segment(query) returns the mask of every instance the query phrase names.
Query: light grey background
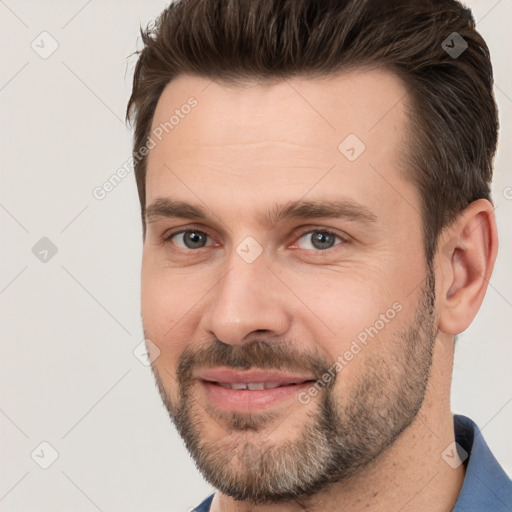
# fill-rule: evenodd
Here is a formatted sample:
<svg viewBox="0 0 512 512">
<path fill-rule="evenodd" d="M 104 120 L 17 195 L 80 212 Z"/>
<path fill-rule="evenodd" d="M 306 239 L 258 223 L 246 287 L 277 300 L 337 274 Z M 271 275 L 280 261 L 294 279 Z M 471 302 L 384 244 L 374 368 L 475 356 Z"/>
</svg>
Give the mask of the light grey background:
<svg viewBox="0 0 512 512">
<path fill-rule="evenodd" d="M 163 0 L 55 1 L 0 0 L 0 156 L 1 176 L 0 201 L 1 256 L 0 275 L 1 338 L 0 369 L 0 511 L 183 511 L 198 504 L 210 491 L 191 461 L 161 404 L 150 370 L 132 354 L 143 338 L 139 311 L 141 236 L 138 200 L 133 172 L 100 202 L 91 193 L 125 163 L 130 154 L 131 133 L 123 122 L 135 59 L 126 57 L 140 44 L 138 29 L 157 15 L 167 3 Z M 512 0 L 474 0 L 469 2 L 492 52 L 501 122 L 501 143 L 496 163 L 494 193 L 501 243 L 499 259 L 483 306 L 473 326 L 458 338 L 453 389 L 453 410 L 470 416 L 483 428 L 486 440 L 505 469 L 512 475 L 512 448 L 509 441 L 512 424 L 512 385 L 510 332 L 512 309 L 511 235 L 512 191 L 511 149 L 512 111 L 511 35 L 509 25 L 512 14 Z M 42 263 L 31 250 L 45 236 L 57 247 L 57 254 Z M 45 60 L 31 47 L 32 41 L 40 54 L 52 50 L 52 37 L 58 44 L 57 50 Z M 51 462 L 51 450 L 43 440 L 59 453 L 56 461 L 46 470 L 38 465 Z"/>
</svg>

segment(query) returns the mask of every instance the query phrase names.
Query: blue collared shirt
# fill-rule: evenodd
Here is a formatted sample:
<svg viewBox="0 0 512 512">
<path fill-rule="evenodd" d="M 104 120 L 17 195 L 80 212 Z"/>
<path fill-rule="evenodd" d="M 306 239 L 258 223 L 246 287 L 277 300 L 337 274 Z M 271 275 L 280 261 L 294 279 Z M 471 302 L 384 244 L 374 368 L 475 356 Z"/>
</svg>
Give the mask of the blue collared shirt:
<svg viewBox="0 0 512 512">
<path fill-rule="evenodd" d="M 452 512 L 512 512 L 512 482 L 496 460 L 486 443 L 480 431 L 474 422 L 465 416 L 455 415 L 454 419 L 455 427 L 455 440 L 468 454 L 465 478 L 458 498 Z"/>
<path fill-rule="evenodd" d="M 461 415 L 454 415 L 455 442 L 467 452 L 465 479 L 458 498 L 451 512 L 512 512 L 512 482 L 492 454 L 476 424 L 470 419 Z M 209 512 L 214 495 L 212 494 L 196 508 L 191 512 Z"/>
</svg>

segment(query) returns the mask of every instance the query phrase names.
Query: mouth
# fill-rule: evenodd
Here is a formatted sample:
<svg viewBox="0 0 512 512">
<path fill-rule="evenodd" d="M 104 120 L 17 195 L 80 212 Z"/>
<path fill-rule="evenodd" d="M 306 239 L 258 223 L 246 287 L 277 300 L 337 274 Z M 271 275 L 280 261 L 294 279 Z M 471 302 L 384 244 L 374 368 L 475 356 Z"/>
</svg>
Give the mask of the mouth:
<svg viewBox="0 0 512 512">
<path fill-rule="evenodd" d="M 268 389 L 274 389 L 279 387 L 290 386 L 296 386 L 305 382 L 314 382 L 311 380 L 302 381 L 286 383 L 274 382 L 258 382 L 236 383 L 232 383 L 209 381 L 205 380 L 205 382 L 211 382 L 211 383 L 222 387 L 226 389 L 241 390 L 252 390 L 252 391 Z"/>
<path fill-rule="evenodd" d="M 298 394 L 312 385 L 316 380 L 309 375 L 302 376 L 286 374 L 281 372 L 272 372 L 259 370 L 235 371 L 228 369 L 213 369 L 200 372 L 194 377 L 200 382 L 206 401 L 223 410 L 244 413 L 253 413 L 292 403 L 299 405 L 296 399 Z"/>
</svg>

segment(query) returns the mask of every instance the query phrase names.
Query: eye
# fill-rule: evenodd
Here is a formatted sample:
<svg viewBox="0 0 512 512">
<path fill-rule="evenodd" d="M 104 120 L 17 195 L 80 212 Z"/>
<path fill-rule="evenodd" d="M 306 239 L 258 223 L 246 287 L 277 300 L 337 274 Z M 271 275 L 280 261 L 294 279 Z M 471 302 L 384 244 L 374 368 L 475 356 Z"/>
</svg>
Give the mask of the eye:
<svg viewBox="0 0 512 512">
<path fill-rule="evenodd" d="M 314 230 L 306 233 L 301 236 L 296 243 L 300 249 L 311 250 L 326 250 L 331 248 L 340 243 L 345 242 L 339 235 L 327 230 Z"/>
<path fill-rule="evenodd" d="M 193 229 L 195 230 L 186 230 L 176 233 L 172 234 L 165 239 L 171 241 L 178 247 L 182 249 L 199 249 L 207 246 L 212 245 L 212 240 L 207 240 L 209 239 L 209 235 L 201 231 Z"/>
</svg>

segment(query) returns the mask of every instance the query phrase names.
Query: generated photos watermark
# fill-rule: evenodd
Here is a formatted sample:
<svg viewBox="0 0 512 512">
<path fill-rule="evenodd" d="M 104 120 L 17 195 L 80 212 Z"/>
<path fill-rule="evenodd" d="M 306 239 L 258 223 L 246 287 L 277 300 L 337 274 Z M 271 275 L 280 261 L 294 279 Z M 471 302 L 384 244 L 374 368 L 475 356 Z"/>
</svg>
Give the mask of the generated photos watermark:
<svg viewBox="0 0 512 512">
<path fill-rule="evenodd" d="M 299 393 L 297 397 L 298 401 L 302 404 L 307 404 L 326 386 L 334 379 L 336 375 L 352 361 L 368 344 L 369 341 L 377 336 L 396 316 L 403 308 L 402 303 L 396 302 L 384 313 L 380 314 L 379 319 L 374 322 L 370 327 L 365 327 L 351 342 L 349 347 L 343 354 L 339 355 L 329 369 L 313 384 L 306 390 Z"/>
</svg>

